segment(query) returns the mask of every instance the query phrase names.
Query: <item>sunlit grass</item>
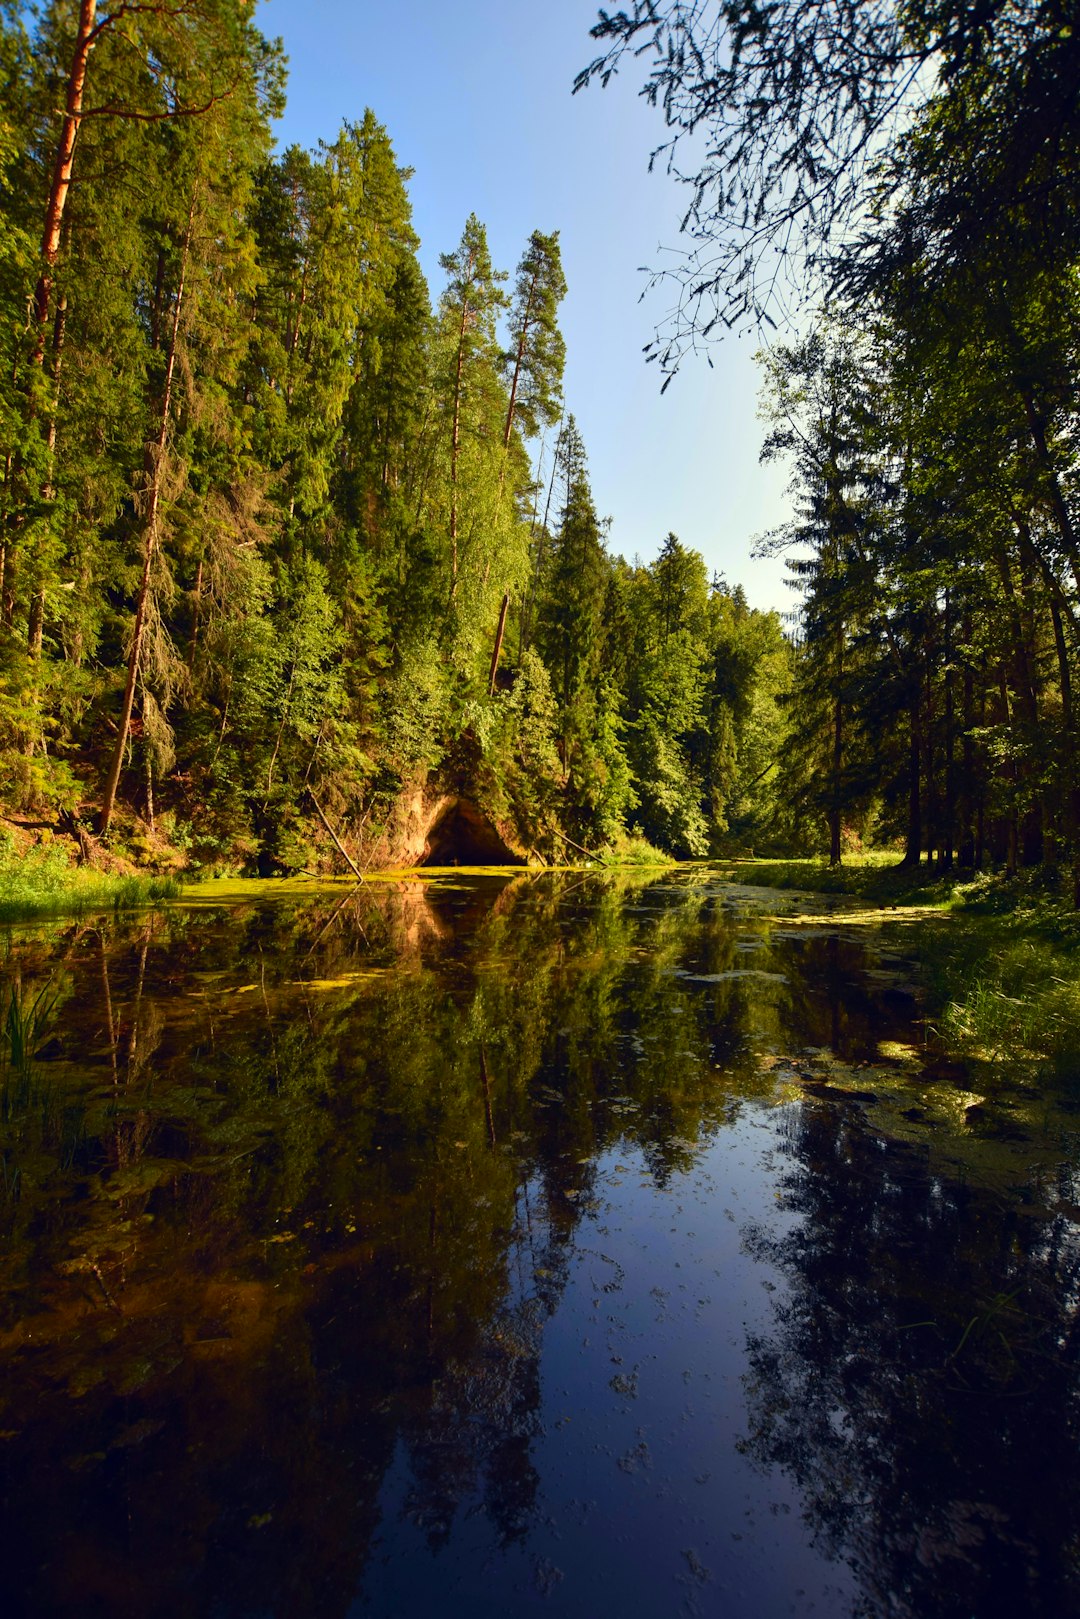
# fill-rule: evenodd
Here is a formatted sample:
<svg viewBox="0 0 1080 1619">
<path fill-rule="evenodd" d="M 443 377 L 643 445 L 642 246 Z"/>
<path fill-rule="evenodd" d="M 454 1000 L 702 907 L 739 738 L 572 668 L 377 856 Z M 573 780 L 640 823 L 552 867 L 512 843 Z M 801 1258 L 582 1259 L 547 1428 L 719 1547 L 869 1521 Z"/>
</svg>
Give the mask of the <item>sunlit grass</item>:
<svg viewBox="0 0 1080 1619">
<path fill-rule="evenodd" d="M 113 875 L 72 866 L 63 847 L 55 843 L 38 845 L 20 856 L 9 837 L 0 848 L 0 922 L 111 909 L 132 908 L 179 895 L 181 886 L 173 877 Z"/>
<path fill-rule="evenodd" d="M 1021 1055 L 1041 1058 L 1080 1076 L 1080 953 L 1075 944 L 1041 934 L 1038 919 L 1025 916 L 1010 919 L 965 917 L 961 914 L 950 928 L 926 943 L 924 966 L 940 1009 L 935 1023 L 948 1042 L 992 1061 Z"/>
<path fill-rule="evenodd" d="M 832 866 L 822 857 L 777 860 L 748 858 L 733 860 L 729 868 L 737 881 L 781 889 L 852 896 L 865 901 L 896 904 L 948 903 L 952 898 L 956 881 L 955 874 L 940 872 L 927 863 L 916 867 L 904 866 L 896 850 L 870 850 L 846 858 L 841 866 Z"/>
<path fill-rule="evenodd" d="M 599 862 L 606 867 L 636 866 L 667 867 L 676 864 L 674 857 L 659 850 L 642 836 L 627 834 L 617 839 L 613 844 L 598 855 Z"/>
</svg>

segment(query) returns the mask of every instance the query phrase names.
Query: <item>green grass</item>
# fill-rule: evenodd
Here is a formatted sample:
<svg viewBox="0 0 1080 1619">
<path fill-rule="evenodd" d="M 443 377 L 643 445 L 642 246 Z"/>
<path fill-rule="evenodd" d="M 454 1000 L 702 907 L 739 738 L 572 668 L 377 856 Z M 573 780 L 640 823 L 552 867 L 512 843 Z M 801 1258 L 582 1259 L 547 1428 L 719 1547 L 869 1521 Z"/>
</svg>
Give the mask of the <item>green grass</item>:
<svg viewBox="0 0 1080 1619">
<path fill-rule="evenodd" d="M 922 973 L 928 985 L 934 1024 L 950 1045 L 993 1062 L 1024 1057 L 1053 1065 L 1062 1075 L 1080 1077 L 1080 941 L 1064 937 L 1052 923 L 1048 929 L 1043 918 L 1026 912 L 989 916 L 974 915 L 961 910 L 950 919 L 950 926 L 927 939 L 921 952 Z"/>
<path fill-rule="evenodd" d="M 852 896 L 866 903 L 901 905 L 947 904 L 954 901 L 959 886 L 956 872 L 942 873 L 924 863 L 917 867 L 904 867 L 895 851 L 870 851 L 856 857 L 850 857 L 839 867 L 830 866 L 827 860 L 817 857 L 784 860 L 742 859 L 730 862 L 733 880 L 773 888 Z"/>
<path fill-rule="evenodd" d="M 948 927 L 927 939 L 922 952 L 924 975 L 929 983 L 932 1005 L 940 1008 L 937 1025 L 948 1041 L 993 1060 L 1024 1055 L 1049 1062 L 1063 1074 L 1080 1078 L 1080 913 L 1048 885 L 1048 874 L 1037 868 L 1012 877 L 983 875 L 957 890 Z"/>
<path fill-rule="evenodd" d="M 0 923 L 98 910 L 136 908 L 161 899 L 178 897 L 182 887 L 173 877 L 113 875 L 75 867 L 69 861 L 64 847 L 57 843 L 39 845 L 20 856 L 9 835 L 0 842 Z"/>
<path fill-rule="evenodd" d="M 613 868 L 628 866 L 668 867 L 677 863 L 674 857 L 659 850 L 640 835 L 624 834 L 596 857 L 603 866 Z"/>
<path fill-rule="evenodd" d="M 1080 1078 L 1080 913 L 1054 890 L 1051 874 L 1038 868 L 1012 876 L 938 871 L 925 863 L 916 868 L 901 867 L 895 854 L 873 852 L 831 869 L 823 859 L 734 862 L 730 869 L 734 880 L 776 888 L 842 895 L 879 907 L 937 907 L 948 924 L 920 932 L 918 958 L 932 1023 L 952 1048 L 992 1062 L 1028 1059 Z"/>
</svg>

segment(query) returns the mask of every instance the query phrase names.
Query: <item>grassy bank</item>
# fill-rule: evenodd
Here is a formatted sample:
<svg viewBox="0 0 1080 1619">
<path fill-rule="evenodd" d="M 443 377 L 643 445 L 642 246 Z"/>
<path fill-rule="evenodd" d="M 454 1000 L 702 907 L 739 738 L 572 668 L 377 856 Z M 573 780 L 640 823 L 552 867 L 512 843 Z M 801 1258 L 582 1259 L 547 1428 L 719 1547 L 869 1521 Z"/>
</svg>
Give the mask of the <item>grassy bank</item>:
<svg viewBox="0 0 1080 1619">
<path fill-rule="evenodd" d="M 1038 874 L 1000 875 L 941 872 L 925 864 L 917 868 L 902 867 L 893 854 L 871 854 L 834 869 L 819 859 L 773 861 L 745 860 L 731 863 L 732 880 L 780 889 L 842 895 L 885 910 L 934 906 L 946 923 L 921 929 L 915 953 L 932 1022 L 951 1047 L 988 1062 L 1026 1060 L 1080 1081 L 1080 914 L 1049 888 Z"/>
<path fill-rule="evenodd" d="M 590 857 L 598 860 L 601 865 L 614 869 L 630 866 L 651 867 L 668 867 L 677 864 L 674 857 L 658 849 L 638 834 L 623 834 L 596 856 Z"/>
<path fill-rule="evenodd" d="M 0 837 L 0 922 L 81 913 L 94 910 L 129 908 L 180 895 L 181 887 L 176 878 L 167 876 L 111 873 L 75 866 L 65 845 L 58 840 L 37 844 L 20 852 L 10 834 Z"/>
<path fill-rule="evenodd" d="M 851 859 L 839 867 L 830 866 L 826 860 L 816 857 L 797 859 L 740 859 L 731 862 L 730 870 L 734 881 L 780 889 L 849 896 L 868 904 L 903 905 L 952 904 L 959 884 L 955 873 L 941 873 L 926 864 L 914 868 L 901 865 L 895 853 L 874 851 Z"/>
</svg>

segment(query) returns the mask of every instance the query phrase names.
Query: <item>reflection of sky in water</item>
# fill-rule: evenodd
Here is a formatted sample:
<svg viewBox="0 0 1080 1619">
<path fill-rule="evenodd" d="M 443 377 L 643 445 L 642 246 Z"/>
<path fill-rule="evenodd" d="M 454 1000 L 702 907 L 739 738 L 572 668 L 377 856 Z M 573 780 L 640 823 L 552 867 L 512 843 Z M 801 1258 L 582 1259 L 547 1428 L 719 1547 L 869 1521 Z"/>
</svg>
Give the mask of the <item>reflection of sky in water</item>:
<svg viewBox="0 0 1080 1619">
<path fill-rule="evenodd" d="M 1074 1102 L 1019 1071 L 970 1072 L 924 1039 L 909 977 L 915 927 L 827 919 L 818 902 L 733 889 L 695 870 L 663 877 L 467 876 L 333 890 L 245 889 L 145 917 L 22 931 L 12 951 L 26 994 L 48 981 L 58 996 L 54 1035 L 0 1141 L 20 1196 L 0 1203 L 0 1545 L 16 1612 L 173 1616 L 470 1614 L 877 1614 L 916 1619 L 1079 1612 L 1073 1555 L 1080 1515 L 1074 1347 L 1080 1284 Z"/>
<path fill-rule="evenodd" d="M 739 1612 L 767 1617 L 792 1611 L 849 1612 L 852 1586 L 849 1572 L 808 1547 L 798 1494 L 782 1473 L 765 1476 L 736 1447 L 746 1428 L 746 1333 L 767 1330 L 784 1283 L 774 1268 L 748 1256 L 742 1238 L 747 1223 L 781 1235 L 798 1222 L 777 1207 L 773 1169 L 775 1110 L 754 1108 L 697 1150 L 693 1168 L 658 1187 L 634 1148 L 605 1153 L 597 1163 L 585 1212 L 573 1235 L 565 1290 L 542 1334 L 540 1427 L 532 1456 L 539 1478 L 534 1525 L 523 1545 L 502 1546 L 478 1496 L 462 1503 L 462 1528 L 436 1556 L 440 1612 L 495 1616 L 534 1608 L 569 1615 Z M 434 1598 L 424 1533 L 408 1521 L 410 1466 L 399 1448 L 380 1497 L 384 1525 L 373 1550 L 361 1613 L 427 1613 Z"/>
</svg>

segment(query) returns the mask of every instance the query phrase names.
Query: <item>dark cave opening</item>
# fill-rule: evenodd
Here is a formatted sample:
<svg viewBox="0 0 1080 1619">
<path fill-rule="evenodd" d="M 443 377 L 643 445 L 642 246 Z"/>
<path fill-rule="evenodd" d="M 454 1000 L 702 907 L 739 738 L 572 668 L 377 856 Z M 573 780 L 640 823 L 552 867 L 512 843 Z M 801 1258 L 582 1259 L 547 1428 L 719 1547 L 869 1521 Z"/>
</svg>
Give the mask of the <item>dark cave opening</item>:
<svg viewBox="0 0 1080 1619">
<path fill-rule="evenodd" d="M 445 866 L 524 865 L 525 861 L 510 850 L 497 831 L 476 807 L 466 800 L 456 800 L 440 816 L 429 832 L 420 865 Z"/>
</svg>

